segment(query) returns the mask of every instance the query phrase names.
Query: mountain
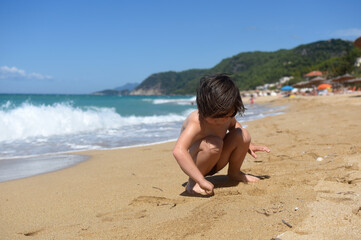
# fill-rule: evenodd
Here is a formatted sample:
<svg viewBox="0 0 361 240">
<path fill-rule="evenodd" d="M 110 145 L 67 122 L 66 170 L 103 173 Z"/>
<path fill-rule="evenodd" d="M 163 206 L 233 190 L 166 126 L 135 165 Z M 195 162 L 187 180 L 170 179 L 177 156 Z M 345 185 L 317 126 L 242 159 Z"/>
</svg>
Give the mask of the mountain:
<svg viewBox="0 0 361 240">
<path fill-rule="evenodd" d="M 136 89 L 131 92 L 131 94 L 136 95 L 161 95 L 182 94 L 191 93 L 193 88 L 197 87 L 197 83 L 200 77 L 208 71 L 205 69 L 192 69 L 187 71 L 177 72 L 172 71 L 153 74 L 141 83 Z"/>
<path fill-rule="evenodd" d="M 92 95 L 122 95 L 120 91 L 112 89 L 107 89 L 105 90 L 104 90 L 92 93 Z M 128 93 L 129 95 L 129 90 Z"/>
<path fill-rule="evenodd" d="M 126 90 L 132 91 L 133 90 L 140 84 L 138 83 L 127 83 L 119 87 L 115 88 L 115 90 L 121 91 Z"/>
<path fill-rule="evenodd" d="M 228 73 L 236 83 L 240 90 L 249 90 L 261 85 L 268 83 L 274 83 L 284 76 L 294 76 L 292 84 L 303 80 L 304 74 L 313 70 L 319 70 L 323 72 L 327 72 L 329 77 L 342 75 L 346 73 L 351 73 L 354 68 L 354 63 L 356 58 L 361 56 L 361 50 L 355 48 L 352 42 L 338 39 L 333 39 L 326 41 L 320 41 L 308 44 L 301 45 L 292 49 L 283 49 L 272 52 L 262 52 L 260 51 L 240 53 L 232 57 L 223 60 L 215 66 L 209 69 L 194 69 L 178 72 L 171 71 L 152 74 L 130 93 L 136 95 L 151 95 L 194 94 L 200 78 L 205 74 Z"/>
<path fill-rule="evenodd" d="M 114 89 L 108 89 L 100 91 L 98 91 L 91 94 L 95 95 L 129 95 L 131 91 L 135 89 L 139 84 L 140 83 L 127 83 L 123 85 Z"/>
</svg>

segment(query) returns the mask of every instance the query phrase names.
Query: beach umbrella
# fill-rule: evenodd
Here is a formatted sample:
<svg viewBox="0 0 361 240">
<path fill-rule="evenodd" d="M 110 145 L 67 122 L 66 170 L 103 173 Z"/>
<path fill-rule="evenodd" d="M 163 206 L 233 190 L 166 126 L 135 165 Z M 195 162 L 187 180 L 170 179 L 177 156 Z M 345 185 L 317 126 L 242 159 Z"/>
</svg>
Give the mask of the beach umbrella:
<svg viewBox="0 0 361 240">
<path fill-rule="evenodd" d="M 336 82 L 339 83 L 352 79 L 356 78 L 355 77 L 349 74 L 345 74 L 345 75 L 337 77 L 333 79 L 332 78 L 332 82 Z"/>
<path fill-rule="evenodd" d="M 322 72 L 320 71 L 312 71 L 304 75 L 304 77 L 309 77 L 322 76 Z"/>
<path fill-rule="evenodd" d="M 286 85 L 288 86 L 284 86 L 280 89 L 283 91 L 290 91 L 294 88 L 291 86 L 290 86 Z"/>
<path fill-rule="evenodd" d="M 320 84 L 321 83 L 325 82 L 326 80 L 326 79 L 321 77 L 318 77 L 314 78 L 308 82 L 312 85 L 315 86 L 316 86 Z"/>
<path fill-rule="evenodd" d="M 354 79 L 346 80 L 345 83 L 352 83 L 350 84 L 357 83 L 361 83 L 361 78 L 356 78 Z"/>
<path fill-rule="evenodd" d="M 301 81 L 303 82 L 299 82 L 293 85 L 293 87 L 298 88 L 307 88 L 312 86 L 309 81 Z"/>
<path fill-rule="evenodd" d="M 354 42 L 354 45 L 359 48 L 361 48 L 361 37 L 357 38 Z"/>
<path fill-rule="evenodd" d="M 322 84 L 320 84 L 317 88 L 317 90 L 322 90 L 327 89 L 332 87 L 332 85 L 324 83 Z"/>
</svg>

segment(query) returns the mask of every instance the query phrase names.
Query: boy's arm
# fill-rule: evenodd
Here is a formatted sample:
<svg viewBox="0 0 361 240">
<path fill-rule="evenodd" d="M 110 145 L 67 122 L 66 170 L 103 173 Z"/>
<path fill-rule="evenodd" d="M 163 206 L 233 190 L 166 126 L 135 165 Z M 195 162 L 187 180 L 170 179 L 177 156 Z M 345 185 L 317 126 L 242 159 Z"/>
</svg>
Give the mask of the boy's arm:
<svg viewBox="0 0 361 240">
<path fill-rule="evenodd" d="M 191 178 L 198 183 L 201 188 L 205 190 L 207 194 L 212 194 L 214 188 L 213 184 L 206 180 L 195 164 L 188 150 L 193 142 L 199 137 L 200 133 L 200 126 L 195 125 L 190 123 L 183 131 L 177 141 L 175 146 L 173 150 L 173 155 L 177 161 L 182 170 Z"/>
<path fill-rule="evenodd" d="M 260 146 L 252 144 L 252 141 L 249 146 L 249 148 L 248 152 L 253 158 L 257 158 L 257 154 L 254 152 L 260 151 L 264 151 L 268 153 L 270 152 L 270 149 L 268 147 L 264 146 Z M 236 128 L 242 128 L 241 124 L 237 121 L 235 120 L 236 122 L 234 126 Z"/>
<path fill-rule="evenodd" d="M 233 117 L 230 124 L 228 128 L 229 131 L 234 129 L 237 128 L 241 128 L 242 130 L 242 125 L 234 118 L 236 117 Z"/>
<path fill-rule="evenodd" d="M 234 121 L 236 121 L 235 126 L 235 128 L 241 128 L 242 129 L 243 128 L 241 124 L 236 120 Z"/>
</svg>

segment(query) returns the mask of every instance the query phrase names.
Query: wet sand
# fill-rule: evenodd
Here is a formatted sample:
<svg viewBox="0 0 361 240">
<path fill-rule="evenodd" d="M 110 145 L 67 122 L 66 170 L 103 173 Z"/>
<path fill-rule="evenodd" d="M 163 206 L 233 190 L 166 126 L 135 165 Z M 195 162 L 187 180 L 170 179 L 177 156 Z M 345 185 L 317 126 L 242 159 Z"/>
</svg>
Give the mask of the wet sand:
<svg viewBox="0 0 361 240">
<path fill-rule="evenodd" d="M 95 239 L 273 239 L 358 239 L 361 234 L 361 173 L 360 169 L 361 155 L 361 127 L 360 118 L 361 99 L 360 95 L 285 98 L 269 97 L 257 98 L 255 102 L 289 106 L 284 114 L 245 123 L 254 143 L 267 145 L 271 150 L 271 154 L 259 153 L 257 159 L 247 156 L 242 171 L 264 178 L 257 183 L 247 184 L 230 182 L 226 175 L 226 168 L 208 179 L 216 185 L 215 196 L 209 198 L 188 197 L 184 193 L 184 186 L 188 178 L 180 169 L 172 155 L 173 142 L 163 144 L 125 149 L 81 152 L 92 158 L 70 168 L 33 177 L 0 183 L 0 239 Z"/>
</svg>

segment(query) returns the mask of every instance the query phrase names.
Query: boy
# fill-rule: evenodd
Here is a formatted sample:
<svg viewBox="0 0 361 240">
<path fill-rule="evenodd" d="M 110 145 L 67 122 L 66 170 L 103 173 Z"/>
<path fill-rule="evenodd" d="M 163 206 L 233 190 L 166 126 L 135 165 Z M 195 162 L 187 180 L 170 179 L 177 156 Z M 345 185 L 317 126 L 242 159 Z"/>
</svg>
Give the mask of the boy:
<svg viewBox="0 0 361 240">
<path fill-rule="evenodd" d="M 270 152 L 269 148 L 262 146 L 256 146 L 251 143 L 251 138 L 247 130 L 243 129 L 241 125 L 236 121 L 235 117 L 237 113 L 243 114 L 245 110 L 239 91 L 233 81 L 226 74 L 218 74 L 218 75 L 202 78 L 197 89 L 197 98 L 196 100 L 198 109 L 190 114 L 183 124 L 180 135 L 174 147 L 173 154 L 181 168 L 190 178 L 186 187 L 187 192 L 194 195 L 213 195 L 214 185 L 205 179 L 205 176 L 214 174 L 229 164 L 228 171 L 228 175 L 231 179 L 242 182 L 255 182 L 260 179 L 244 173 L 240 171 L 243 161 L 248 151 L 256 159 L 255 151 L 263 151 Z"/>
</svg>

